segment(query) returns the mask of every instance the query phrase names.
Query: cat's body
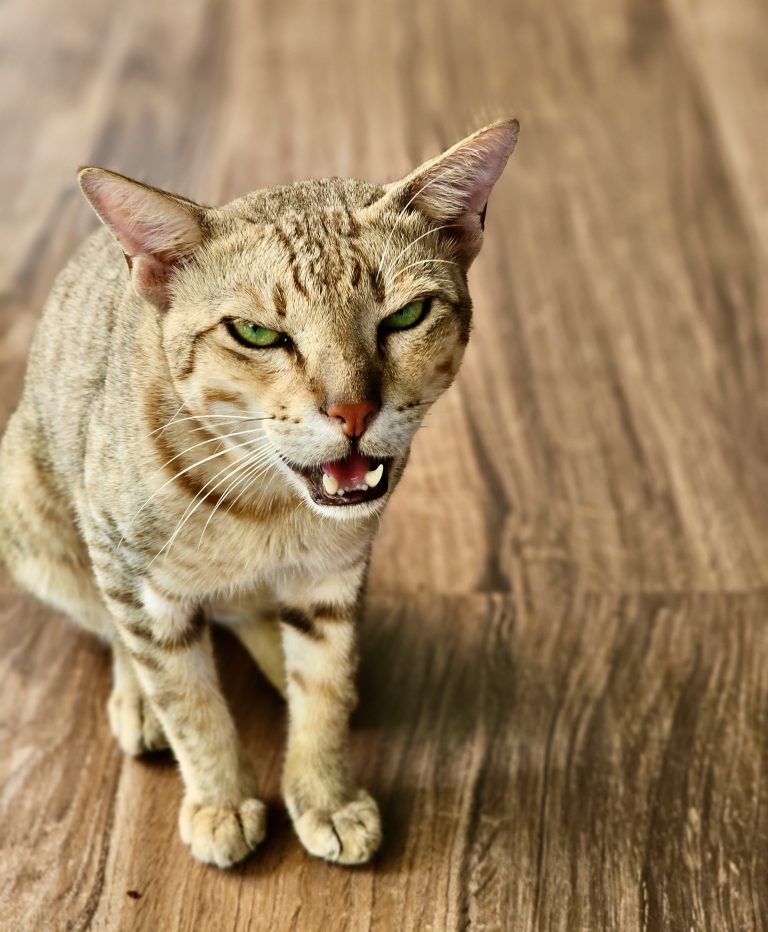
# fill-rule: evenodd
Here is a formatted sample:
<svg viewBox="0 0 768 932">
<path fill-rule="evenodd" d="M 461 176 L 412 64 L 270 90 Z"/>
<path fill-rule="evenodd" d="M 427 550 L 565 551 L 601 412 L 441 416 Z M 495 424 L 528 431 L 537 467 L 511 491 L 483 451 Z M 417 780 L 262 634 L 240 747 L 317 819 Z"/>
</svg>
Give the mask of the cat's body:
<svg viewBox="0 0 768 932">
<path fill-rule="evenodd" d="M 388 189 L 354 181 L 317 181 L 255 193 L 222 208 L 205 208 L 96 169 L 82 172 L 83 192 L 110 229 L 91 236 L 56 281 L 31 349 L 24 394 L 0 447 L 0 552 L 19 584 L 111 642 L 116 680 L 108 707 L 111 726 L 123 749 L 134 754 L 171 744 L 186 784 L 180 831 L 198 858 L 225 866 L 245 856 L 265 835 L 264 808 L 256 798 L 257 783 L 216 682 L 207 621 L 229 624 L 288 702 L 290 722 L 283 788 L 296 831 L 310 853 L 346 864 L 368 860 L 380 841 L 376 803 L 354 784 L 347 765 L 347 721 L 354 702 L 355 620 L 380 511 L 403 471 L 413 433 L 431 403 L 452 381 L 468 337 L 470 308 L 465 271 L 479 248 L 485 202 L 517 138 L 515 123 L 492 125 Z"/>
</svg>

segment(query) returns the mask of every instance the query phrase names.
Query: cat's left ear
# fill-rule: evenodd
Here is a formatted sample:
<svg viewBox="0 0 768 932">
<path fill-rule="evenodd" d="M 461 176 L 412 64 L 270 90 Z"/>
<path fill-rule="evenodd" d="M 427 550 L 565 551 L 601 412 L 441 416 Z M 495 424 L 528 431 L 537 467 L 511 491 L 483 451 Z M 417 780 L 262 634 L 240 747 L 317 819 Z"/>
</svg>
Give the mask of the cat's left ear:
<svg viewBox="0 0 768 932">
<path fill-rule="evenodd" d="M 477 254 L 481 246 L 486 208 L 489 196 L 515 147 L 519 132 L 518 120 L 503 120 L 490 125 L 464 139 L 433 160 L 425 163 L 403 179 L 387 186 L 386 199 L 394 198 L 401 202 L 404 209 L 418 210 L 440 223 L 455 226 L 461 256 L 468 265 Z"/>
<path fill-rule="evenodd" d="M 80 186 L 88 202 L 124 250 L 134 287 L 138 294 L 161 309 L 166 309 L 170 301 L 170 286 L 174 272 L 189 259 L 202 242 L 205 234 L 205 208 L 185 199 L 142 184 L 118 174 L 100 168 L 88 167 L 80 170 L 78 175 Z"/>
</svg>

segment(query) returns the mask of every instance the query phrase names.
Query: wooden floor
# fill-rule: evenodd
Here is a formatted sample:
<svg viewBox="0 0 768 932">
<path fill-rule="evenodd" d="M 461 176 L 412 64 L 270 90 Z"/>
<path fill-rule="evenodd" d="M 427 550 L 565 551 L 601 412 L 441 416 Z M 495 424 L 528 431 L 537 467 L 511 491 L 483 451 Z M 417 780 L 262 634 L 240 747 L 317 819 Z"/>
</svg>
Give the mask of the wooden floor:
<svg viewBox="0 0 768 932">
<path fill-rule="evenodd" d="M 0 930 L 295 930 L 673 930 L 768 930 L 768 8 L 762 0 L 502 0 L 287 3 L 247 0 L 105 4 L 98 0 L 7 0 L 0 8 L 0 418 L 16 404 L 31 332 L 54 273 L 95 221 L 75 189 L 74 167 L 99 163 L 209 202 L 309 174 L 393 178 L 492 117 L 512 114 L 522 120 L 521 144 L 489 205 L 486 246 L 472 273 L 477 323 L 462 375 L 419 433 L 409 473 L 381 527 L 368 602 L 354 751 L 357 770 L 382 803 L 386 839 L 379 858 L 365 869 L 333 868 L 308 858 L 293 835 L 278 795 L 284 710 L 235 644 L 221 636 L 220 661 L 232 702 L 272 804 L 268 841 L 246 865 L 225 873 L 193 863 L 176 832 L 181 785 L 171 761 L 136 762 L 120 756 L 105 722 L 109 662 L 101 647 L 3 582 L 0 621 Z"/>
</svg>

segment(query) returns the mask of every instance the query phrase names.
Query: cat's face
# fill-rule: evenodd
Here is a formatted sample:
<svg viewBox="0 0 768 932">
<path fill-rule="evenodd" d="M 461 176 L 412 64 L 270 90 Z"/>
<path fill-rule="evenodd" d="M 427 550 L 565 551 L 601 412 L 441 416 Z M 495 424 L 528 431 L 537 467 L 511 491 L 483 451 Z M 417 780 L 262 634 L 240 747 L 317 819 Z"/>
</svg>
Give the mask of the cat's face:
<svg viewBox="0 0 768 932">
<path fill-rule="evenodd" d="M 356 181 L 313 181 L 251 194 L 219 209 L 201 208 L 106 173 L 85 174 L 82 188 L 129 255 L 135 288 L 159 308 L 165 350 L 176 389 L 189 411 L 243 452 L 257 453 L 264 470 L 277 471 L 312 507 L 337 518 L 368 514 L 380 508 L 403 466 L 413 436 L 432 403 L 449 386 L 457 370 L 469 335 L 471 308 L 465 272 L 480 247 L 484 204 L 515 143 L 517 125 L 503 122 L 477 134 L 397 183 L 384 188 Z"/>
<path fill-rule="evenodd" d="M 390 473 L 406 453 L 414 433 L 432 403 L 450 383 L 458 367 L 469 332 L 470 305 L 464 265 L 457 261 L 453 239 L 419 214 L 399 215 L 397 204 L 377 205 L 384 192 L 356 182 L 309 182 L 276 193 L 246 197 L 227 209 L 227 223 L 201 252 L 199 264 L 180 274 L 163 326 L 167 355 L 180 394 L 194 413 L 272 418 L 251 424 L 237 419 L 238 429 L 259 429 L 259 435 L 241 435 L 237 441 L 263 436 L 272 447 L 283 474 L 321 508 L 330 509 L 383 500 L 390 485 Z M 342 421 L 337 405 L 369 403 Z"/>
</svg>

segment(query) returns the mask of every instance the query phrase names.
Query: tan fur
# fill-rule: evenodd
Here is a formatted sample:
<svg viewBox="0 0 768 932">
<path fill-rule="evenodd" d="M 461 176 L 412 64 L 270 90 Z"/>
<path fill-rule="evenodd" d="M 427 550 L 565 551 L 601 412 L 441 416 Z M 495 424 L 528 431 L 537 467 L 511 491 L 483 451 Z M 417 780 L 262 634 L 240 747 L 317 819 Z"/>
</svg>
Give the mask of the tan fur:
<svg viewBox="0 0 768 932">
<path fill-rule="evenodd" d="M 83 191 L 108 228 L 90 237 L 57 279 L 33 342 L 23 397 L 0 447 L 0 549 L 18 583 L 113 644 L 115 685 L 107 707 L 112 730 L 123 749 L 132 755 L 171 744 L 187 790 L 180 816 L 181 835 L 197 858 L 226 867 L 245 856 L 264 837 L 265 819 L 256 776 L 243 751 L 216 678 L 208 621 L 217 620 L 232 628 L 289 704 L 289 728 L 283 789 L 296 832 L 309 852 L 332 861 L 357 864 L 370 858 L 382 837 L 377 806 L 357 785 L 348 765 L 348 719 L 355 699 L 356 621 L 377 519 L 404 469 L 411 440 L 429 406 L 453 380 L 471 327 L 466 270 L 479 249 L 486 199 L 516 141 L 516 123 L 498 123 L 477 133 L 396 184 L 383 187 L 357 181 L 314 181 L 253 193 L 220 208 L 206 208 L 96 168 L 81 172 Z M 303 481 L 284 461 L 308 468 L 347 457 L 351 442 L 327 408 L 373 397 L 381 408 L 357 445 L 362 455 L 391 461 L 388 493 L 375 501 L 339 507 L 314 504 Z M 238 317 L 290 335 L 294 348 L 247 349 L 233 340 L 223 320 Z M 382 338 L 378 329 L 383 318 L 423 295 L 433 296 L 429 315 L 413 329 Z"/>
</svg>

